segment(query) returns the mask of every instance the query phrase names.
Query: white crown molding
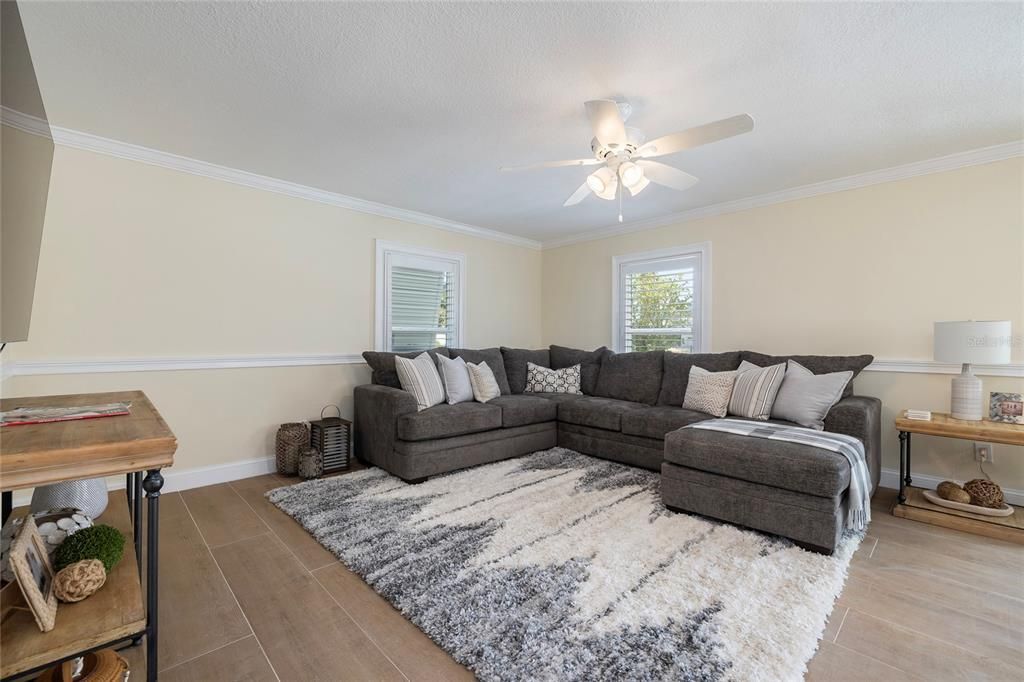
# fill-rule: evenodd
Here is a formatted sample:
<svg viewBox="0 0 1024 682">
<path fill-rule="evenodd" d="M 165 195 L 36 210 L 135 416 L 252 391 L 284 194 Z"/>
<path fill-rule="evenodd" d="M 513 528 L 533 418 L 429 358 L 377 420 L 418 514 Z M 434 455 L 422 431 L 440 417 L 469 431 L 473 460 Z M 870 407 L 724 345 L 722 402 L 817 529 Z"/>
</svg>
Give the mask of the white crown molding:
<svg viewBox="0 0 1024 682">
<path fill-rule="evenodd" d="M 912 473 L 913 486 L 934 490 L 940 483 L 951 479 L 947 477 L 941 477 Z M 880 473 L 880 482 L 878 486 L 898 490 L 899 486 L 899 472 L 896 470 L 883 468 Z M 1018 506 L 1024 505 L 1024 490 L 1002 488 L 1006 503 Z"/>
<path fill-rule="evenodd" d="M 865 371 L 901 373 L 937 374 L 960 375 L 962 368 L 960 364 L 939 362 L 931 360 L 891 359 L 889 360 L 876 360 L 866 367 Z M 982 365 L 972 365 L 973 372 L 977 375 L 986 376 L 1024 378 L 1024 364 Z"/>
<path fill-rule="evenodd" d="M 825 194 L 838 192 L 940 172 L 1024 156 L 1024 140 L 952 154 L 945 156 L 801 186 L 779 191 L 701 207 L 673 214 L 576 234 L 541 242 L 544 250 L 626 234 L 639 232 L 675 224 L 747 210 Z"/>
<path fill-rule="evenodd" d="M 460 223 L 420 212 L 408 210 L 211 163 L 62 127 L 49 125 L 43 120 L 3 106 L 0 111 L 4 123 L 25 132 L 52 138 L 55 144 L 161 167 L 261 190 L 273 192 L 359 212 L 393 219 L 535 250 L 541 249 L 541 242 L 481 227 Z"/>
<path fill-rule="evenodd" d="M 56 144 L 157 166 L 347 209 L 532 249 L 550 249 L 731 213 L 857 188 L 1024 156 L 1024 140 L 981 148 L 911 163 L 701 207 L 668 215 L 580 233 L 543 242 L 336 193 L 181 156 L 49 124 L 45 120 L 0 106 L 0 117 L 4 123 L 25 132 L 52 138 Z"/>
<path fill-rule="evenodd" d="M 130 358 L 70 359 L 47 361 L 6 361 L 1 368 L 5 376 L 21 376 L 163 371 L 207 370 L 365 364 L 360 354 L 295 354 L 286 355 L 197 356 L 168 358 Z M 961 365 L 924 360 L 901 359 L 874 360 L 864 371 L 881 372 L 956 375 L 960 373 Z M 976 375 L 1020 378 L 1024 377 L 1024 364 L 972 365 Z"/>
<path fill-rule="evenodd" d="M 116 358 L 92 360 L 14 361 L 10 370 L 10 375 L 19 376 L 112 373 L 131 372 L 206 370 L 361 364 L 365 362 L 359 354 L 325 354 L 321 355 L 294 355 L 185 357 L 171 358 Z"/>
</svg>

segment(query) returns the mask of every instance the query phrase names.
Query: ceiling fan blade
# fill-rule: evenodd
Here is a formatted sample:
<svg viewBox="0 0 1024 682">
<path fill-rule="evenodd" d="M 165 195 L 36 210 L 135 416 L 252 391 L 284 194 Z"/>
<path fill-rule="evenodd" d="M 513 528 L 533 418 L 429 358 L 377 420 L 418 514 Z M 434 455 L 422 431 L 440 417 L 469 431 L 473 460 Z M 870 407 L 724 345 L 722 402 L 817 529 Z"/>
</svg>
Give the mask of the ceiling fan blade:
<svg viewBox="0 0 1024 682">
<path fill-rule="evenodd" d="M 626 141 L 626 132 L 623 120 L 617 103 L 612 100 L 592 100 L 585 103 L 585 108 L 595 136 L 602 144 L 609 146 L 623 146 Z"/>
<path fill-rule="evenodd" d="M 563 206 L 566 207 L 575 205 L 579 203 L 588 196 L 591 192 L 590 188 L 586 182 L 585 182 L 564 202 Z"/>
<path fill-rule="evenodd" d="M 752 131 L 754 124 L 753 120 L 748 114 L 743 114 L 710 123 L 672 134 L 661 137 L 646 143 L 638 150 L 637 155 L 643 158 L 649 158 L 671 154 Z"/>
<path fill-rule="evenodd" d="M 653 182 L 679 191 L 683 191 L 691 187 L 699 181 L 696 177 L 675 168 L 656 161 L 638 160 L 636 164 L 643 168 L 645 177 Z"/>
<path fill-rule="evenodd" d="M 546 168 L 550 168 L 576 166 L 584 166 L 597 165 L 604 162 L 595 158 L 581 159 L 547 162 L 523 166 L 507 167 L 502 167 L 498 170 L 506 172 L 514 172 Z"/>
</svg>

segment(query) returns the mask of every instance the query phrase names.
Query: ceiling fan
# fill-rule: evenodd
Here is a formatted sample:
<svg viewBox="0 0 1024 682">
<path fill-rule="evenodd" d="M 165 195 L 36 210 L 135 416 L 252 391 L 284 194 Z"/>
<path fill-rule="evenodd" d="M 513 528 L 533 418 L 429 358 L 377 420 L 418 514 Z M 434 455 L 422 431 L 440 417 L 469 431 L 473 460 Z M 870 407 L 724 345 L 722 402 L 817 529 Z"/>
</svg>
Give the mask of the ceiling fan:
<svg viewBox="0 0 1024 682">
<path fill-rule="evenodd" d="M 752 131 L 754 123 L 749 115 L 743 114 L 695 127 L 646 142 L 644 134 L 636 128 L 624 126 L 633 110 L 628 102 L 601 99 L 586 102 L 584 106 L 594 134 L 591 144 L 594 158 L 557 161 L 517 167 L 502 167 L 501 171 L 515 171 L 574 166 L 601 166 L 562 204 L 567 207 L 579 203 L 592 193 L 602 199 L 611 201 L 619 198 L 619 222 L 623 221 L 621 207 L 623 188 L 629 191 L 631 196 L 636 196 L 652 182 L 680 191 L 686 190 L 698 182 L 698 178 L 678 169 L 650 159 L 671 154 Z"/>
</svg>

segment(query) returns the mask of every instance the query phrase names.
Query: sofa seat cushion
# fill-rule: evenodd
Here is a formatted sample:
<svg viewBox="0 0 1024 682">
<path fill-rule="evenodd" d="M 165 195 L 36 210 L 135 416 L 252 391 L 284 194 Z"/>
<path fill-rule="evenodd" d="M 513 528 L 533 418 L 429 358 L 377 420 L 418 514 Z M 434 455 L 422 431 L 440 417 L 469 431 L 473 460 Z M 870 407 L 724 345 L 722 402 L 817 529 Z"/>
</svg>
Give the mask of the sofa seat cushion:
<svg viewBox="0 0 1024 682">
<path fill-rule="evenodd" d="M 846 458 L 841 454 L 808 445 L 706 430 L 685 428 L 668 433 L 665 438 L 665 461 L 690 468 L 796 492 L 823 497 L 834 497 L 840 495 L 849 487 L 850 467 Z"/>
<path fill-rule="evenodd" d="M 621 418 L 623 414 L 644 409 L 644 405 L 627 401 L 589 396 L 578 396 L 576 400 L 559 401 L 558 410 L 558 420 L 562 422 L 614 431 L 621 431 Z"/>
<path fill-rule="evenodd" d="M 488 405 L 494 405 L 500 407 L 502 411 L 502 426 L 506 428 L 553 421 L 557 418 L 557 412 L 558 406 L 556 402 L 539 397 L 528 395 L 503 395 L 488 402 Z"/>
<path fill-rule="evenodd" d="M 662 439 L 669 433 L 690 424 L 712 418 L 705 413 L 674 407 L 650 407 L 643 409 L 624 413 L 621 418 L 621 431 L 625 434 L 642 436 L 652 438 Z"/>
<path fill-rule="evenodd" d="M 397 425 L 399 438 L 408 441 L 419 441 L 450 437 L 502 428 L 502 409 L 496 405 L 468 402 L 451 405 L 442 404 L 411 414 L 407 414 L 400 417 Z"/>
</svg>

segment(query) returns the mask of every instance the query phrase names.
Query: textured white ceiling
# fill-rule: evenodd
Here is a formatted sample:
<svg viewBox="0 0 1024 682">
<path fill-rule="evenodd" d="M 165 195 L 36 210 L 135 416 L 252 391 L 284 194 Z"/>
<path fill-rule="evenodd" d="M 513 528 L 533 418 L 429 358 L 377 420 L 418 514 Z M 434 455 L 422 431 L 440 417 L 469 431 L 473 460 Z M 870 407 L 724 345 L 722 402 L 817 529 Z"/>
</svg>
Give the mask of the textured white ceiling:
<svg viewBox="0 0 1024 682">
<path fill-rule="evenodd" d="M 627 220 L 637 220 L 1024 138 L 1024 10 L 1021 3 L 754 4 L 512 3 L 57 3 L 22 3 L 24 20 L 49 118 L 53 124 L 486 228 L 546 241 L 615 224 L 616 206 L 593 197 L 570 209 L 561 204 L 584 179 L 587 169 L 563 168 L 514 175 L 498 173 L 498 166 L 588 156 L 591 135 L 582 110 L 585 99 L 626 97 L 635 107 L 630 123 L 653 137 L 746 111 L 757 121 L 752 133 L 662 159 L 702 179 L 685 194 L 653 186 L 625 205 Z"/>
</svg>

